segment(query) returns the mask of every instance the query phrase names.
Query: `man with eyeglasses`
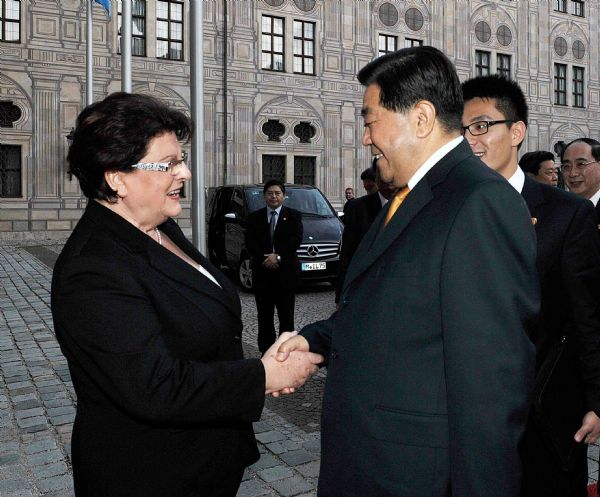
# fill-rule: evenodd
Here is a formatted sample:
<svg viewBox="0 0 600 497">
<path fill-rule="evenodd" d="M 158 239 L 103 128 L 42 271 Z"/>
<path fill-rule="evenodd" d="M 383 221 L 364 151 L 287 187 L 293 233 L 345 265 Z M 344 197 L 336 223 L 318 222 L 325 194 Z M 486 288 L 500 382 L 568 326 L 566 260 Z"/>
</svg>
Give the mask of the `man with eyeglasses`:
<svg viewBox="0 0 600 497">
<path fill-rule="evenodd" d="M 279 332 L 294 330 L 295 291 L 300 284 L 300 266 L 296 251 L 302 241 L 303 233 L 302 216 L 299 211 L 284 206 L 286 186 L 279 180 L 270 180 L 265 183 L 263 190 L 266 207 L 249 214 L 245 236 L 245 243 L 251 257 L 253 286 L 257 308 L 258 328 L 258 349 L 263 355 L 276 340 L 276 333 L 274 325 L 274 313 L 276 308 L 279 321 Z"/>
<path fill-rule="evenodd" d="M 596 219 L 599 231 L 600 229 L 600 154 L 600 142 L 589 138 L 578 138 L 567 144 L 563 151 L 561 162 L 561 167 L 565 183 L 569 190 L 578 195 L 591 201 L 596 206 Z"/>
<path fill-rule="evenodd" d="M 595 231 L 594 213 L 592 204 L 568 192 L 537 182 L 526 176 L 517 164 L 518 151 L 525 137 L 529 110 L 524 95 L 517 83 L 497 75 L 473 78 L 462 84 L 465 105 L 463 115 L 463 132 L 473 151 L 486 165 L 500 173 L 523 196 L 531 214 L 537 237 L 537 266 L 541 290 L 541 312 L 530 333 L 537 351 L 534 404 L 521 445 L 523 468 L 521 497 L 578 497 L 587 495 L 587 443 L 594 443 L 600 434 L 600 322 L 597 291 L 600 286 L 600 247 Z M 544 389 L 559 385 L 556 404 L 550 407 Z"/>
</svg>

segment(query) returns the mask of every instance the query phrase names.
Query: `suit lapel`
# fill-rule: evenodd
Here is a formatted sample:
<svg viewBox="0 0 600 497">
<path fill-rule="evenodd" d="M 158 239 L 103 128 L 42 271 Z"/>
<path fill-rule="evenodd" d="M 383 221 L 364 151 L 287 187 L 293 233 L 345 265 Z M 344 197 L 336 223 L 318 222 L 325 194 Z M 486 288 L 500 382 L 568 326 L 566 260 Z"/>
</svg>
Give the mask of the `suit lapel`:
<svg viewBox="0 0 600 497">
<path fill-rule="evenodd" d="M 414 218 L 433 197 L 431 190 L 426 181 L 421 181 L 416 187 L 406 198 L 397 212 L 387 226 L 382 226 L 390 206 L 390 202 L 381 210 L 353 257 L 349 269 L 345 287 L 371 266 L 403 232 Z"/>
<path fill-rule="evenodd" d="M 385 218 L 390 207 L 390 202 L 381 210 L 371 227 L 361 242 L 350 264 L 344 286 L 344 290 L 376 261 L 407 228 L 411 222 L 426 205 L 434 199 L 433 188 L 444 180 L 450 171 L 461 161 L 472 155 L 471 146 L 464 140 L 435 164 L 409 194 L 387 226 L 383 226 Z"/>
<path fill-rule="evenodd" d="M 538 229 L 537 225 L 540 220 L 540 210 L 545 201 L 542 189 L 538 183 L 530 178 L 526 174 L 525 181 L 521 194 L 525 201 L 530 212 L 531 218 L 536 230 Z"/>
</svg>

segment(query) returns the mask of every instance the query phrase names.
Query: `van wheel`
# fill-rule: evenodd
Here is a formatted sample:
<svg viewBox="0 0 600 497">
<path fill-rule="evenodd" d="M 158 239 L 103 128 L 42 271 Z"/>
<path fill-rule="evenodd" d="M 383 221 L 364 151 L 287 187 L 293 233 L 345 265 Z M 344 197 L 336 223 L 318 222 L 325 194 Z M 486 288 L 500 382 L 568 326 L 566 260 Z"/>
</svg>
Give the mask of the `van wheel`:
<svg viewBox="0 0 600 497">
<path fill-rule="evenodd" d="M 252 290 L 252 271 L 249 256 L 243 253 L 239 266 L 238 273 L 238 278 L 240 285 L 242 289 L 248 292 Z"/>
</svg>

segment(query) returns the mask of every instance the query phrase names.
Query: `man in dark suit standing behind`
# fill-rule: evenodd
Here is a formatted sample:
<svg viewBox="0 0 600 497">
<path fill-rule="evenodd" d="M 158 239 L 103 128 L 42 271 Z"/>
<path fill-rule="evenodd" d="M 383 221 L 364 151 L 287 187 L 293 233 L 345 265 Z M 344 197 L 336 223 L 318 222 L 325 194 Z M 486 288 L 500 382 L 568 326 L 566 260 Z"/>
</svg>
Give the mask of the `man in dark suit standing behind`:
<svg viewBox="0 0 600 497">
<path fill-rule="evenodd" d="M 463 83 L 465 106 L 463 121 L 465 136 L 475 154 L 480 156 L 486 165 L 502 174 L 527 202 L 537 234 L 537 266 L 541 289 L 541 312 L 532 336 L 537 348 L 538 384 L 547 383 L 545 371 L 554 368 L 552 383 L 563 385 L 561 399 L 554 405 L 532 410 L 521 448 L 523 464 L 523 484 L 520 497 L 585 497 L 587 493 L 587 443 L 594 443 L 600 433 L 600 355 L 600 309 L 598 305 L 600 250 L 595 229 L 593 204 L 572 194 L 531 179 L 517 165 L 518 150 L 525 137 L 528 118 L 528 108 L 523 92 L 517 83 L 497 75 L 478 77 Z M 557 367 L 555 356 L 558 348 L 562 348 L 565 335 L 567 346 Z M 549 422 L 556 423 L 550 430 Z M 552 441 L 562 441 L 555 446 Z"/>
<path fill-rule="evenodd" d="M 276 341 L 276 335 L 274 324 L 274 311 L 277 307 L 280 333 L 294 329 L 295 290 L 300 284 L 300 272 L 297 250 L 302 240 L 303 228 L 300 211 L 283 206 L 285 198 L 285 186 L 281 181 L 271 180 L 264 185 L 263 192 L 267 206 L 252 213 L 248 218 L 245 243 L 252 260 L 252 274 L 258 318 L 258 347 L 262 355 Z"/>
<path fill-rule="evenodd" d="M 448 58 L 436 48 L 423 46 L 404 49 L 378 57 L 359 72 L 358 79 L 366 87 L 363 102 L 364 131 L 363 144 L 370 147 L 383 180 L 401 189 L 388 203 L 364 237 L 350 265 L 342 291 L 339 309 L 329 319 L 311 324 L 280 346 L 277 358 L 284 361 L 289 350 L 320 351 L 329 361 L 322 411 L 322 453 L 318 496 L 424 497 L 515 497 L 520 486 L 520 466 L 517 445 L 524 429 L 534 368 L 534 348 L 526 333 L 524 324 L 537 313 L 539 300 L 535 270 L 535 236 L 524 201 L 504 179 L 481 164 L 461 136 L 462 96 L 457 73 Z"/>
<path fill-rule="evenodd" d="M 345 227 L 342 236 L 342 244 L 340 254 L 336 284 L 335 299 L 335 303 L 339 302 L 339 297 L 349 264 L 362 239 L 381 210 L 396 191 L 394 186 L 381 181 L 380 175 L 376 173 L 376 179 L 377 191 L 353 200 L 348 206 L 347 212 L 345 213 L 344 220 Z M 373 168 L 376 169 L 376 160 L 373 160 Z"/>
</svg>

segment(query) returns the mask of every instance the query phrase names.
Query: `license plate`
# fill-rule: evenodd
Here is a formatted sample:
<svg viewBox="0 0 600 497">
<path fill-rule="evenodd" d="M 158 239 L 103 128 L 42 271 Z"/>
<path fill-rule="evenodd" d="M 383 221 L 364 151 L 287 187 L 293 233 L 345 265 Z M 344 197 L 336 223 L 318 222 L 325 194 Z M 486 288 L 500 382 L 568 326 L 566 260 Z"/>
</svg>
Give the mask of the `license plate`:
<svg viewBox="0 0 600 497">
<path fill-rule="evenodd" d="M 327 269 L 326 268 L 326 262 L 312 262 L 308 263 L 302 263 L 301 266 L 302 271 L 321 270 Z"/>
</svg>

